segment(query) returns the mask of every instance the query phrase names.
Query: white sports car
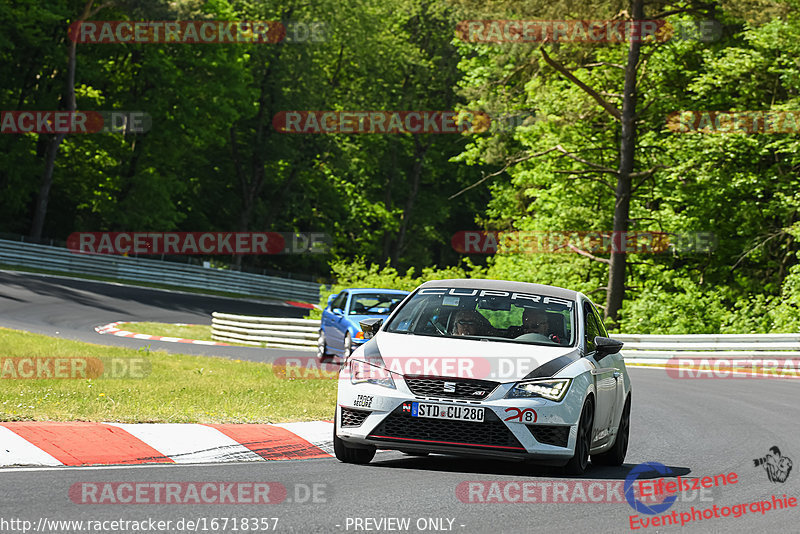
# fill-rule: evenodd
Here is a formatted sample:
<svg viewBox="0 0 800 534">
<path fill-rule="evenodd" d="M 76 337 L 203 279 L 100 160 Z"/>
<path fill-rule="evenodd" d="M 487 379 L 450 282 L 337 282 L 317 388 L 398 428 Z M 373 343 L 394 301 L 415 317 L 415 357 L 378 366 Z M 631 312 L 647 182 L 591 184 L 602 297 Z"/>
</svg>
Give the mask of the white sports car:
<svg viewBox="0 0 800 534">
<path fill-rule="evenodd" d="M 578 292 L 538 284 L 492 280 L 440 280 L 422 284 L 386 319 L 367 319 L 360 323 L 369 341 L 354 351 L 340 371 L 333 439 L 336 458 L 347 463 L 369 463 L 378 448 L 399 450 L 414 455 L 433 453 L 491 456 L 561 466 L 570 474 L 583 474 L 591 457 L 593 464 L 621 465 L 627 452 L 632 387 L 620 352 L 623 343 L 609 338 L 600 315 L 588 297 Z"/>
</svg>

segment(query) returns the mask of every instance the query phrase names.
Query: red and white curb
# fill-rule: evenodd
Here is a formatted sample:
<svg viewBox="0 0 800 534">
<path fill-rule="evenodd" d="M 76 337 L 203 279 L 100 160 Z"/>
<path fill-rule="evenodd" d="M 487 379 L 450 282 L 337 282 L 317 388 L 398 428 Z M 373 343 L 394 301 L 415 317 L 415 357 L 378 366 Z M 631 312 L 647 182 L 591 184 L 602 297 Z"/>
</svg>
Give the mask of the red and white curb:
<svg viewBox="0 0 800 534">
<path fill-rule="evenodd" d="M 117 336 L 146 340 L 195 344 L 201 345 L 224 346 L 232 346 L 229 344 L 220 342 L 180 338 L 164 336 L 159 336 L 137 333 L 118 328 L 121 325 L 127 324 L 127 322 L 114 322 L 104 325 L 95 327 L 94 330 L 100 334 L 109 334 Z"/>
<path fill-rule="evenodd" d="M 59 466 L 124 465 L 152 463 L 177 463 L 181 464 L 326 458 L 333 456 L 332 438 L 333 422 L 315 421 L 277 424 L 139 424 L 72 422 L 0 422 L 0 467 L 19 466 Z"/>
<path fill-rule="evenodd" d="M 305 309 L 321 309 L 318 304 L 313 304 L 304 302 L 294 301 L 284 301 L 284 304 Z"/>
</svg>

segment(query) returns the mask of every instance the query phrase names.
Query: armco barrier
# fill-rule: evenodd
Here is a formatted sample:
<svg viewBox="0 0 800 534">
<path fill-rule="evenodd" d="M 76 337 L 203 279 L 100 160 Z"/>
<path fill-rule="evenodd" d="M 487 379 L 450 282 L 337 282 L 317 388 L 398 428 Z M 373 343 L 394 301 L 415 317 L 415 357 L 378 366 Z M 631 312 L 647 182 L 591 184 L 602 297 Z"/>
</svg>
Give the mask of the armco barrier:
<svg viewBox="0 0 800 534">
<path fill-rule="evenodd" d="M 712 334 L 690 335 L 657 335 L 609 334 L 613 338 L 624 342 L 622 353 L 626 362 L 630 364 L 663 365 L 673 358 L 724 359 L 779 358 L 800 358 L 800 334 Z M 213 312 L 212 317 L 212 338 L 219 341 L 230 341 L 255 345 L 280 346 L 289 348 L 316 349 L 320 321 L 308 319 L 292 319 L 235 315 Z"/>
<path fill-rule="evenodd" d="M 645 365 L 664 365 L 672 358 L 713 359 L 794 358 L 800 357 L 800 334 L 708 334 L 686 335 L 654 335 L 610 334 L 611 338 L 625 342 L 622 351 L 626 363 Z"/>
<path fill-rule="evenodd" d="M 0 239 L 0 264 L 29 267 L 70 274 L 86 274 L 123 280 L 138 281 L 228 292 L 263 297 L 270 297 L 316 303 L 320 300 L 320 285 L 316 283 L 234 271 L 156 260 L 119 256 L 76 253 L 63 248 Z"/>
<path fill-rule="evenodd" d="M 320 320 L 261 317 L 236 315 L 214 312 L 212 316 L 212 339 L 217 341 L 241 343 L 260 346 L 264 344 L 270 347 L 278 347 L 311 350 L 316 349 Z"/>
</svg>

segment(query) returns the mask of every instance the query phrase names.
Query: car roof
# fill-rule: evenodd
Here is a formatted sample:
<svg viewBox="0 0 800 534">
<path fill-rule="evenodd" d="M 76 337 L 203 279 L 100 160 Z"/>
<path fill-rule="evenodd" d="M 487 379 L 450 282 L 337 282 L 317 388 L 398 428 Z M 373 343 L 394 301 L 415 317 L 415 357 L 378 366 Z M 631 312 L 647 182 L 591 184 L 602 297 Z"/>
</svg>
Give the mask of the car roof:
<svg viewBox="0 0 800 534">
<path fill-rule="evenodd" d="M 443 280 L 436 280 L 423 283 L 419 288 L 447 287 L 458 288 L 495 290 L 544 295 L 545 296 L 551 296 L 575 301 L 578 300 L 579 292 L 554 286 L 524 282 L 486 279 L 447 279 Z"/>
<path fill-rule="evenodd" d="M 351 293 L 379 292 L 384 293 L 405 294 L 409 294 L 409 291 L 401 290 L 390 289 L 376 288 L 353 288 L 351 289 L 342 290 Z"/>
</svg>

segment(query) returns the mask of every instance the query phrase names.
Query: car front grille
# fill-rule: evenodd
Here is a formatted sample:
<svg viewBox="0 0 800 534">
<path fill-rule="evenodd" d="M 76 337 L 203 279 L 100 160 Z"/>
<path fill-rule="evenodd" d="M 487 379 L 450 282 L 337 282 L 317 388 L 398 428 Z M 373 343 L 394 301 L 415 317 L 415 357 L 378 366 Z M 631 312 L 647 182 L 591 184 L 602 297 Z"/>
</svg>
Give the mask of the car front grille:
<svg viewBox="0 0 800 534">
<path fill-rule="evenodd" d="M 562 425 L 526 425 L 528 429 L 536 440 L 539 443 L 563 447 L 567 447 L 569 435 L 570 426 Z"/>
<path fill-rule="evenodd" d="M 482 400 L 489 396 L 499 384 L 497 382 L 473 379 L 453 379 L 424 377 L 409 375 L 405 377 L 405 381 L 411 392 L 417 396 L 471 400 Z"/>
<path fill-rule="evenodd" d="M 385 441 L 411 442 L 415 441 L 435 445 L 506 449 L 516 452 L 525 452 L 524 448 L 504 423 L 490 410 L 486 410 L 484 422 L 473 422 L 413 417 L 409 414 L 404 414 L 398 408 L 376 427 L 368 437 Z"/>
<path fill-rule="evenodd" d="M 342 420 L 341 425 L 343 427 L 359 427 L 371 412 L 362 410 L 355 410 L 347 408 L 342 408 L 341 411 Z"/>
</svg>

